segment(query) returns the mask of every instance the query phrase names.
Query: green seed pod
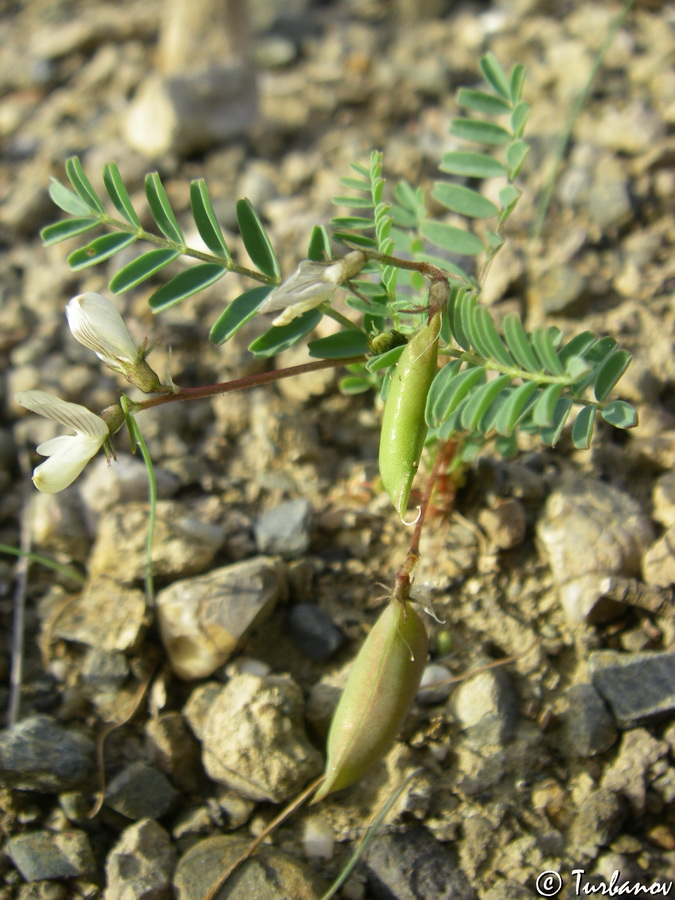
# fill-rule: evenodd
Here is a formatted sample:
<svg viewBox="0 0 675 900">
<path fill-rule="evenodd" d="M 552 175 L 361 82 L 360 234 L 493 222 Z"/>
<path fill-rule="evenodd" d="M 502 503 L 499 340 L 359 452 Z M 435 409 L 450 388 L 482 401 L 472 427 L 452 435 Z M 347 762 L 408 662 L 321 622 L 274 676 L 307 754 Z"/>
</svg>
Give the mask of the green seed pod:
<svg viewBox="0 0 675 900">
<path fill-rule="evenodd" d="M 382 482 L 400 517 L 405 513 L 412 484 L 423 448 L 427 429 L 424 415 L 427 395 L 437 369 L 438 336 L 442 317 L 438 313 L 409 340 L 400 357 L 392 377 L 384 408 L 379 451 L 379 469 Z"/>
<path fill-rule="evenodd" d="M 428 637 L 420 616 L 408 603 L 404 605 L 397 600 L 391 600 L 378 619 L 356 657 L 332 720 L 328 736 L 325 778 L 314 798 L 314 803 L 332 792 L 352 785 L 382 758 L 397 734 L 419 686 L 428 654 Z"/>
</svg>

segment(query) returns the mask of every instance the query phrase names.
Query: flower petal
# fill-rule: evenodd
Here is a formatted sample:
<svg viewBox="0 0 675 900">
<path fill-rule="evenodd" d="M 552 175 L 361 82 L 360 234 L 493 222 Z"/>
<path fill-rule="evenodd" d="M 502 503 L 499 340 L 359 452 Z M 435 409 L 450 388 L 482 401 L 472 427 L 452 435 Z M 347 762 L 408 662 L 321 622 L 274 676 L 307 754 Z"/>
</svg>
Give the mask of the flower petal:
<svg viewBox="0 0 675 900">
<path fill-rule="evenodd" d="M 122 318 L 112 303 L 106 298 L 96 293 L 90 292 L 72 297 L 66 308 L 66 315 L 71 332 L 76 340 L 96 353 L 102 360 L 115 368 L 121 363 L 132 364 L 137 361 L 139 352 L 136 345 L 132 339 Z"/>
<path fill-rule="evenodd" d="M 104 438 L 96 438 L 83 434 L 79 434 L 72 436 L 62 436 L 45 442 L 38 447 L 38 452 L 43 453 L 49 452 L 49 458 L 35 469 L 33 475 L 33 482 L 40 491 L 47 493 L 56 493 L 64 489 L 74 482 L 89 461 L 98 451 L 102 445 Z"/>
<path fill-rule="evenodd" d="M 21 406 L 29 410 L 72 429 L 78 434 L 100 439 L 99 447 L 109 435 L 108 426 L 102 418 L 81 405 L 65 401 L 55 395 L 40 390 L 32 390 L 15 393 L 15 401 Z"/>
</svg>

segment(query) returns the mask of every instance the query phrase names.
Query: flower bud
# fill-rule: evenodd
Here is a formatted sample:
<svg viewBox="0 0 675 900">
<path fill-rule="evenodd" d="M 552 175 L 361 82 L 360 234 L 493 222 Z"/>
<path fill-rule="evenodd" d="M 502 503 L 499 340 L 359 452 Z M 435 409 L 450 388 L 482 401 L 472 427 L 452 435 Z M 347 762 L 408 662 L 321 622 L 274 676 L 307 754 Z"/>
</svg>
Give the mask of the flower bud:
<svg viewBox="0 0 675 900">
<path fill-rule="evenodd" d="M 288 324 L 296 318 L 324 302 L 331 301 L 337 286 L 353 277 L 362 269 L 368 259 L 362 251 L 352 251 L 339 260 L 329 263 L 310 260 L 302 260 L 292 275 L 270 293 L 259 309 L 263 314 L 283 310 L 273 321 L 274 327 Z"/>
<path fill-rule="evenodd" d="M 66 315 L 71 332 L 77 341 L 95 352 L 98 357 L 111 369 L 125 376 L 128 381 L 146 393 L 150 393 L 165 390 L 158 377 L 145 360 L 145 343 L 138 348 L 133 341 L 122 318 L 110 301 L 98 294 L 90 292 L 73 297 L 66 306 Z"/>
</svg>

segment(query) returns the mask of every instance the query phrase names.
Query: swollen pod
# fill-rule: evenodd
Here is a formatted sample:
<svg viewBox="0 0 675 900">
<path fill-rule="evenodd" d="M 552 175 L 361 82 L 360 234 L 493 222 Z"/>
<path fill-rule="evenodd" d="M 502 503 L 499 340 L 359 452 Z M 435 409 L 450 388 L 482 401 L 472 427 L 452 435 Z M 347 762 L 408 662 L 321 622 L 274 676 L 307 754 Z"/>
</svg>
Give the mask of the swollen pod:
<svg viewBox="0 0 675 900">
<path fill-rule="evenodd" d="M 330 793 L 352 785 L 383 757 L 398 732 L 418 689 L 428 654 L 428 636 L 420 617 L 410 604 L 391 600 L 378 619 L 356 657 L 331 723 L 328 737 L 325 779 L 316 794 L 313 803 Z"/>
</svg>

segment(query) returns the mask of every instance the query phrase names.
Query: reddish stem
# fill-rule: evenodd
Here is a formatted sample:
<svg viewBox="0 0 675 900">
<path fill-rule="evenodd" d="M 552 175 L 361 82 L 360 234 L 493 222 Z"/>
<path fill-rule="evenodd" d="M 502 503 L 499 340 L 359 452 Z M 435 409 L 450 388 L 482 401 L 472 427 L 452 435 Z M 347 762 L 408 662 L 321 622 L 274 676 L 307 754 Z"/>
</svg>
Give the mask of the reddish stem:
<svg viewBox="0 0 675 900">
<path fill-rule="evenodd" d="M 333 367 L 363 362 L 365 356 L 356 356 L 351 358 L 336 360 L 320 360 L 278 370 L 269 371 L 226 382 L 191 388 L 179 388 L 176 393 L 169 393 L 147 400 L 136 403 L 133 410 L 135 412 L 172 402 L 190 400 L 204 399 L 209 397 L 234 391 L 246 389 L 274 382 L 285 378 Z"/>
<path fill-rule="evenodd" d="M 421 499 L 418 516 L 416 520 L 410 545 L 405 560 L 396 575 L 392 598 L 404 604 L 408 600 L 411 584 L 411 575 L 420 557 L 420 543 L 422 531 L 435 485 L 441 472 L 447 467 L 454 454 L 456 447 L 455 441 L 451 440 L 446 442 L 438 453 Z"/>
</svg>

